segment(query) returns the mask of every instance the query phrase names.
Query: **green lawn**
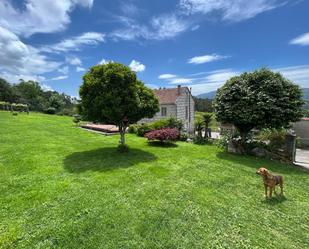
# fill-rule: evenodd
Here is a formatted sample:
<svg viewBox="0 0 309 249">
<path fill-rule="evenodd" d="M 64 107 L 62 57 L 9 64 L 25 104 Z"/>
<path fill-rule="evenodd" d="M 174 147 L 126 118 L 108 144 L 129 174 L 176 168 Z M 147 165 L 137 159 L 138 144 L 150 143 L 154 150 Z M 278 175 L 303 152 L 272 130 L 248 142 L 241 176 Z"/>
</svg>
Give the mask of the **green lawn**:
<svg viewBox="0 0 309 249">
<path fill-rule="evenodd" d="M 109 137 L 75 128 L 71 118 L 38 114 L 21 114 L 15 116 L 0 111 L 0 248 L 162 248 L 309 248 L 309 174 L 293 167 L 270 161 L 241 156 L 229 155 L 214 146 L 201 146 L 180 142 L 173 147 L 161 147 L 148 145 L 145 139 L 130 135 L 126 137 L 132 150 L 127 154 L 117 154 L 116 149 L 119 137 L 114 135 Z M 286 187 L 286 198 L 276 198 L 266 201 L 263 196 L 262 180 L 255 174 L 255 169 L 265 164 L 271 171 L 284 175 Z"/>
</svg>

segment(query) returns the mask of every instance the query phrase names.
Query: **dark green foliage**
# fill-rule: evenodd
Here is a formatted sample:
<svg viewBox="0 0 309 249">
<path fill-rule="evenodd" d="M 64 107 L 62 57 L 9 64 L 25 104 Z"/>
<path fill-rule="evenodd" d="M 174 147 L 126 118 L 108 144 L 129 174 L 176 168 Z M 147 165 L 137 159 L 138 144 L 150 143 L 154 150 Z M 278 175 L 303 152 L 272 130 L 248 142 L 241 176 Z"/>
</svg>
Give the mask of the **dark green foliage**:
<svg viewBox="0 0 309 249">
<path fill-rule="evenodd" d="M 137 122 L 143 118 L 149 118 L 153 117 L 155 113 L 159 111 L 159 103 L 152 90 L 144 86 L 144 85 L 141 81 L 137 80 L 136 74 L 127 66 L 117 63 L 110 63 L 103 65 L 97 65 L 91 68 L 83 77 L 83 83 L 80 88 L 81 106 L 81 113 L 86 120 L 117 125 L 119 129 L 121 137 L 121 143 L 125 144 L 125 133 L 126 129 L 129 125 Z"/>
<path fill-rule="evenodd" d="M 56 109 L 54 107 L 50 107 L 46 109 L 43 111 L 43 112 L 47 114 L 52 114 L 50 115 L 56 114 Z"/>
<path fill-rule="evenodd" d="M 202 112 L 213 112 L 212 101 L 213 100 L 200 98 L 196 97 L 192 97 L 194 98 L 195 107 L 195 111 Z"/>
<path fill-rule="evenodd" d="M 76 114 L 74 115 L 73 116 L 73 121 L 77 126 L 79 123 L 82 119 L 81 115 Z"/>
<path fill-rule="evenodd" d="M 218 121 L 228 123 L 233 123 L 238 130 L 244 142 L 249 131 L 254 128 L 277 128 L 289 126 L 290 122 L 298 121 L 302 116 L 302 107 L 304 103 L 302 99 L 302 92 L 299 87 L 283 77 L 280 73 L 275 73 L 267 69 L 263 69 L 248 73 L 244 73 L 239 76 L 233 77 L 225 83 L 225 85 L 218 90 L 214 103 L 214 107 Z"/>
<path fill-rule="evenodd" d="M 275 151 L 284 147 L 285 143 L 285 137 L 287 133 L 285 129 L 263 129 L 259 135 L 257 136 L 256 137 L 257 140 L 264 143 L 265 144 L 267 144 L 268 149 L 272 151 Z"/>
<path fill-rule="evenodd" d="M 68 115 L 73 115 L 75 106 L 76 99 L 69 96 L 63 93 L 61 94 L 55 91 L 43 91 L 39 83 L 34 81 L 26 81 L 22 80 L 17 84 L 12 85 L 0 78 L 0 101 L 11 103 L 23 104 L 27 105 L 30 111 L 35 111 L 44 112 L 47 108 L 51 107 L 55 108 L 55 109 L 58 114 Z"/>
</svg>

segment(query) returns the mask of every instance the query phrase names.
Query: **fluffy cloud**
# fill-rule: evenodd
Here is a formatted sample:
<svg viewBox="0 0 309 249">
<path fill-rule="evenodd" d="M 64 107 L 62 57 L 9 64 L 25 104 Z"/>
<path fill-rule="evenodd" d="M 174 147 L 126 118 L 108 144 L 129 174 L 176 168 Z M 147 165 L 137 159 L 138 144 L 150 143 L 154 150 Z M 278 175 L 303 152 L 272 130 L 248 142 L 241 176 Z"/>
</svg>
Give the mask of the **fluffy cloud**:
<svg viewBox="0 0 309 249">
<path fill-rule="evenodd" d="M 192 82 L 194 80 L 190 78 L 173 78 L 168 80 L 169 82 L 169 84 L 187 84 Z"/>
<path fill-rule="evenodd" d="M 77 57 L 73 56 L 69 57 L 66 57 L 66 62 L 70 64 L 70 65 L 77 66 L 81 66 L 82 64 L 81 60 Z"/>
<path fill-rule="evenodd" d="M 146 68 L 145 65 L 144 65 L 141 63 L 135 60 L 132 60 L 129 66 L 133 71 L 138 72 L 143 72 L 145 69 Z"/>
<path fill-rule="evenodd" d="M 61 42 L 54 44 L 46 46 L 41 47 L 41 51 L 48 52 L 61 52 L 76 51 L 80 50 L 82 46 L 87 45 L 96 45 L 101 42 L 104 42 L 104 39 L 105 35 L 101 33 L 93 32 L 87 32 L 78 36 L 72 37 L 68 39 L 62 40 Z"/>
<path fill-rule="evenodd" d="M 64 66 L 64 67 L 58 69 L 57 71 L 63 74 L 68 74 L 69 70 L 69 67 L 68 66 Z"/>
<path fill-rule="evenodd" d="M 76 68 L 76 72 L 82 72 L 86 71 L 86 69 L 82 67 L 77 66 Z"/>
<path fill-rule="evenodd" d="M 284 76 L 302 87 L 304 87 L 308 88 L 309 86 L 309 65 L 298 65 L 300 66 L 296 66 L 277 68 L 273 70 L 279 72 Z"/>
<path fill-rule="evenodd" d="M 28 0 L 24 1 L 24 8 L 17 10 L 19 9 L 14 8 L 10 1 L 6 0 L 2 0 L 0 3 L 0 25 L 11 30 L 13 32 L 25 36 L 29 36 L 35 33 L 50 33 L 59 31 L 63 31 L 70 22 L 70 18 L 69 13 L 77 6 L 92 8 L 93 0 L 63 0 L 59 1 L 51 0 Z"/>
<path fill-rule="evenodd" d="M 34 75 L 41 74 L 52 71 L 58 68 L 62 64 L 57 62 L 49 60 L 43 55 L 35 48 L 22 42 L 15 34 L 4 28 L 0 26 L 0 70 L 3 74 L 4 70 L 8 75 L 12 74 L 25 76 L 32 75 L 34 77 L 38 77 Z"/>
<path fill-rule="evenodd" d="M 161 79 L 169 79 L 177 77 L 177 75 L 173 74 L 161 74 L 161 76 L 160 74 L 158 78 Z"/>
<path fill-rule="evenodd" d="M 59 76 L 49 79 L 53 81 L 54 81 L 66 79 L 68 78 L 68 75 L 61 75 L 63 76 Z"/>
<path fill-rule="evenodd" d="M 297 37 L 290 41 L 290 44 L 298 45 L 307 46 L 309 45 L 309 33 L 305 33 Z"/>
<path fill-rule="evenodd" d="M 41 86 L 42 90 L 46 92 L 49 91 L 54 91 L 54 89 L 50 86 L 46 84 L 41 84 Z"/>
<path fill-rule="evenodd" d="M 188 63 L 193 64 L 201 64 L 210 62 L 224 59 L 228 58 L 228 56 L 223 56 L 215 54 L 210 54 L 212 55 L 208 55 L 198 56 L 194 57 L 188 60 Z"/>
<path fill-rule="evenodd" d="M 269 0 L 215 0 L 180 0 L 179 5 L 183 12 L 188 15 L 197 14 L 211 14 L 216 12 L 220 14 L 222 20 L 231 21 L 240 21 L 255 17 L 257 15 L 266 11 L 268 11 L 283 5 L 289 1 Z"/>
<path fill-rule="evenodd" d="M 136 20 L 125 17 L 121 17 L 117 19 L 122 22 L 126 27 L 113 31 L 110 35 L 113 39 L 130 40 L 140 39 L 151 40 L 163 40 L 172 38 L 188 30 L 191 26 L 191 21 L 188 19 L 176 14 L 172 13 L 173 14 L 165 14 L 153 17 L 147 25 L 138 23 Z"/>
</svg>

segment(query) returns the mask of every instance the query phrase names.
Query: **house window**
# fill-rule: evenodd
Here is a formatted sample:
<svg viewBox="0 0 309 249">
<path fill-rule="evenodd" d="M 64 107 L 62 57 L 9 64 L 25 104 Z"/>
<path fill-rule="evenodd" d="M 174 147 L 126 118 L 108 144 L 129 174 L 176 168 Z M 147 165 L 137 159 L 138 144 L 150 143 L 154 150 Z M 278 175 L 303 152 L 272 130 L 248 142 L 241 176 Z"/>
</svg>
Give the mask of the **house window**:
<svg viewBox="0 0 309 249">
<path fill-rule="evenodd" d="M 189 106 L 185 106 L 185 117 L 187 120 L 189 116 L 188 107 Z"/>
<path fill-rule="evenodd" d="M 165 107 L 161 107 L 161 116 L 166 116 L 167 114 L 167 108 Z"/>
</svg>

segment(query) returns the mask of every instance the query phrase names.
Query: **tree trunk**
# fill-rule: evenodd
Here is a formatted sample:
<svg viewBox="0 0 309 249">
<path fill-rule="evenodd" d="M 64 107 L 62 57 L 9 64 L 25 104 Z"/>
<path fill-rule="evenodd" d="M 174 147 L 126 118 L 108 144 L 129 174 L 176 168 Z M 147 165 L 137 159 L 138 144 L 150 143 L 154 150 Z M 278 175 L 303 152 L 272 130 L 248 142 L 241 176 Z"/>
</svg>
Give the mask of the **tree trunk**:
<svg viewBox="0 0 309 249">
<path fill-rule="evenodd" d="M 120 135 L 120 141 L 121 145 L 125 145 L 125 135 L 126 127 L 119 127 Z"/>
<path fill-rule="evenodd" d="M 205 131 L 204 138 L 207 138 L 208 136 L 208 125 L 205 125 Z"/>
</svg>

